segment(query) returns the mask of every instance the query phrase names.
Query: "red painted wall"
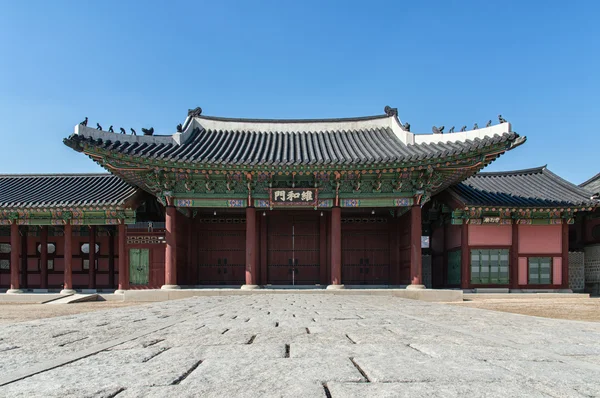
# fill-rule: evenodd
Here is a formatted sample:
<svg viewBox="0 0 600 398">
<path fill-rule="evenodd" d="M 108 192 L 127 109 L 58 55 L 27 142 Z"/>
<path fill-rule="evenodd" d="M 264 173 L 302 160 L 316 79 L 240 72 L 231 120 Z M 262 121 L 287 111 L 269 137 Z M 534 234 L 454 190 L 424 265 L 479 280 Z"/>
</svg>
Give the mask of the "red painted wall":
<svg viewBox="0 0 600 398">
<path fill-rule="evenodd" d="M 461 229 L 462 225 L 447 225 L 446 230 L 446 238 L 445 236 L 446 244 L 446 249 L 453 249 L 457 248 L 461 246 Z"/>
<path fill-rule="evenodd" d="M 469 238 L 468 236 L 469 246 L 510 246 L 512 243 L 512 225 L 469 225 Z"/>
<path fill-rule="evenodd" d="M 519 254 L 560 254 L 562 251 L 562 225 L 519 225 Z"/>
</svg>

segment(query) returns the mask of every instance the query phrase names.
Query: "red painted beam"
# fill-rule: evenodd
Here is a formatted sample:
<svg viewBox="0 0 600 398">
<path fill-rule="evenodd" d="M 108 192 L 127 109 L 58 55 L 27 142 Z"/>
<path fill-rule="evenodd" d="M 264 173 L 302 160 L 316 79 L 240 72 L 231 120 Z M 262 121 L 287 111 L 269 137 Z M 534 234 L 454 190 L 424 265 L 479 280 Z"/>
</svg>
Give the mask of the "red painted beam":
<svg viewBox="0 0 600 398">
<path fill-rule="evenodd" d="M 96 270 L 95 266 L 96 262 L 96 252 L 95 248 L 96 244 L 96 226 L 90 226 L 89 229 L 90 238 L 89 239 L 89 256 L 88 285 L 89 289 L 96 289 Z"/>
<path fill-rule="evenodd" d="M 40 238 L 41 242 L 40 243 L 40 289 L 47 289 L 48 285 L 48 267 L 47 269 L 48 261 L 48 226 L 41 226 Z"/>
<path fill-rule="evenodd" d="M 518 281 L 519 275 L 518 271 L 519 251 L 519 226 L 516 222 L 516 219 L 512 225 L 512 245 L 510 253 L 510 289 L 518 289 L 519 285 Z"/>
<path fill-rule="evenodd" d="M 173 286 L 177 285 L 177 276 L 176 237 L 176 223 L 177 211 L 174 206 L 166 206 L 166 237 L 165 260 L 165 285 L 169 286 Z"/>
<path fill-rule="evenodd" d="M 119 277 L 118 290 L 125 290 L 129 289 L 129 281 L 127 269 L 126 239 L 127 229 L 125 224 L 118 224 L 118 271 Z"/>
<path fill-rule="evenodd" d="M 569 250 L 569 226 L 567 220 L 563 220 L 562 229 L 562 278 L 561 289 L 569 289 L 569 256 L 568 258 Z"/>
</svg>

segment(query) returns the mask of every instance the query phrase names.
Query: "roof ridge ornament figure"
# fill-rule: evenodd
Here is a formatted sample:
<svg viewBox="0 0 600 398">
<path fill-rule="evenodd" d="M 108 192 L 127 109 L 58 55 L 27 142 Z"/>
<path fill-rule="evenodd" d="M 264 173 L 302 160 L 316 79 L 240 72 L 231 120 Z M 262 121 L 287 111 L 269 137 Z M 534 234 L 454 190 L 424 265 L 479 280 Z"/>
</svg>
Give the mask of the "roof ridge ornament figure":
<svg viewBox="0 0 600 398">
<path fill-rule="evenodd" d="M 132 135 L 137 135 L 135 130 L 132 128 L 130 128 Z"/>
<path fill-rule="evenodd" d="M 109 128 L 108 132 L 113 133 L 114 133 L 113 127 L 112 124 Z"/>
<path fill-rule="evenodd" d="M 88 117 L 85 117 L 85 120 L 80 123 L 80 125 L 87 126 L 88 122 Z"/>
<path fill-rule="evenodd" d="M 479 128 L 477 123 L 475 123 L 473 129 L 473 130 L 477 130 Z"/>
<path fill-rule="evenodd" d="M 443 134 L 443 131 L 445 126 L 441 125 L 443 126 L 438 127 L 434 126 L 432 128 L 433 133 L 436 134 Z"/>
<path fill-rule="evenodd" d="M 198 117 L 200 116 L 202 112 L 202 108 L 200 107 L 196 107 L 196 108 L 188 110 L 188 117 Z"/>
<path fill-rule="evenodd" d="M 503 123 L 507 123 L 507 120 L 503 118 L 501 114 L 498 115 L 499 122 L 502 124 Z"/>
<path fill-rule="evenodd" d="M 144 135 L 148 136 L 152 136 L 154 133 L 154 128 L 152 127 L 149 129 L 142 128 L 142 131 Z"/>
<path fill-rule="evenodd" d="M 102 126 L 98 123 L 97 124 L 97 130 L 102 130 Z"/>
<path fill-rule="evenodd" d="M 465 132 L 467 130 L 467 126 L 465 125 L 463 125 L 460 130 L 460 132 Z"/>
<path fill-rule="evenodd" d="M 121 127 L 120 129 L 120 133 L 122 134 L 126 134 L 126 133 L 125 129 Z"/>
<path fill-rule="evenodd" d="M 182 125 L 183 124 L 178 124 L 176 128 L 178 133 L 179 133 L 183 132 Z"/>
<path fill-rule="evenodd" d="M 449 129 L 448 133 L 454 133 L 455 131 L 455 127 L 453 126 Z"/>
<path fill-rule="evenodd" d="M 402 126 L 405 131 L 410 132 L 411 125 L 409 124 L 411 123 L 405 122 L 403 126 Z"/>
<path fill-rule="evenodd" d="M 389 106 L 386 105 L 384 108 L 384 111 L 387 116 L 393 116 L 397 117 L 398 115 L 398 110 L 397 108 L 393 108 Z"/>
<path fill-rule="evenodd" d="M 490 127 L 492 124 L 492 120 L 488 120 L 487 124 L 486 122 L 486 127 Z"/>
</svg>

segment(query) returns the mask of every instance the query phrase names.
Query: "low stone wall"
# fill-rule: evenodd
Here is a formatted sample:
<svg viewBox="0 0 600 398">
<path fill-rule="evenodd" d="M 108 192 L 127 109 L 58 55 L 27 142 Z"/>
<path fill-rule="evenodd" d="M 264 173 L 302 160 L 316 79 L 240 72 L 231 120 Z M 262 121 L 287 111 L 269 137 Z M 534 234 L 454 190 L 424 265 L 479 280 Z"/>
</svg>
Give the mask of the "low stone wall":
<svg viewBox="0 0 600 398">
<path fill-rule="evenodd" d="M 594 295 L 600 295 L 600 245 L 592 245 L 585 247 L 584 252 L 585 276 L 585 291 Z"/>
<path fill-rule="evenodd" d="M 568 256 L 569 266 L 569 288 L 574 292 L 583 292 L 585 287 L 585 274 L 584 259 L 585 257 L 583 252 L 569 252 L 569 258 Z"/>
</svg>

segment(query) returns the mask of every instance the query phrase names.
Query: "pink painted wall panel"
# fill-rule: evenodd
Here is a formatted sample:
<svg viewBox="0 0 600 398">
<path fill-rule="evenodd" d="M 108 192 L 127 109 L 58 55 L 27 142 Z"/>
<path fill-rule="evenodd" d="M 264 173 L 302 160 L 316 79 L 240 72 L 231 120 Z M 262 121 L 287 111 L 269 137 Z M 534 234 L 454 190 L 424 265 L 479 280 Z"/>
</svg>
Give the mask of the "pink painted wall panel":
<svg viewBox="0 0 600 398">
<path fill-rule="evenodd" d="M 503 245 L 510 246 L 512 243 L 512 225 L 469 225 L 469 233 L 468 240 L 470 246 L 498 246 Z"/>
<path fill-rule="evenodd" d="M 526 285 L 528 282 L 528 259 L 524 257 L 519 257 L 518 272 L 518 277 L 519 285 Z"/>
<path fill-rule="evenodd" d="M 562 225 L 519 225 L 519 254 L 556 254 L 562 252 Z"/>
<path fill-rule="evenodd" d="M 448 225 L 446 231 L 446 238 L 445 236 L 446 244 L 446 249 L 451 249 L 456 248 L 461 246 L 461 231 L 462 225 Z"/>
<path fill-rule="evenodd" d="M 562 284 L 562 258 L 560 257 L 554 257 L 553 260 L 553 274 L 552 281 L 553 279 L 553 284 L 558 285 Z"/>
</svg>

